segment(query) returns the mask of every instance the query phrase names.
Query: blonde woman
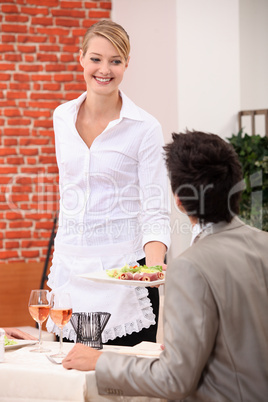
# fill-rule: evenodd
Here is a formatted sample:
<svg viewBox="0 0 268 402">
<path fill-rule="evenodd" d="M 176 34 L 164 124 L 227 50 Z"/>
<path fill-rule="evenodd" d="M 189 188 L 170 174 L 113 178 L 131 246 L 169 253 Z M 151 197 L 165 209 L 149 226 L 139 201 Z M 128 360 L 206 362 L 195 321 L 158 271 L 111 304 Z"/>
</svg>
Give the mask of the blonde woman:
<svg viewBox="0 0 268 402">
<path fill-rule="evenodd" d="M 165 254 L 169 245 L 169 229 L 167 175 L 162 153 L 163 139 L 161 126 L 155 118 L 134 104 L 119 88 L 129 63 L 130 44 L 128 35 L 123 27 L 109 20 L 103 20 L 90 27 L 85 35 L 80 53 L 80 63 L 83 68 L 86 90 L 80 97 L 59 106 L 54 113 L 54 124 L 56 152 L 60 181 L 60 203 L 59 226 L 56 237 L 53 261 L 48 283 L 52 290 L 59 288 L 67 290 L 71 293 L 74 311 L 79 312 L 102 311 L 111 313 L 111 317 L 103 333 L 103 342 L 125 345 L 134 345 L 143 340 L 156 341 L 158 306 L 158 288 L 145 288 L 93 282 L 76 276 L 80 274 L 115 268 L 138 262 L 151 266 L 164 263 Z M 65 328 L 64 336 L 72 340 L 76 336 L 69 323 Z M 48 330 L 57 333 L 57 327 L 48 321 Z"/>
</svg>

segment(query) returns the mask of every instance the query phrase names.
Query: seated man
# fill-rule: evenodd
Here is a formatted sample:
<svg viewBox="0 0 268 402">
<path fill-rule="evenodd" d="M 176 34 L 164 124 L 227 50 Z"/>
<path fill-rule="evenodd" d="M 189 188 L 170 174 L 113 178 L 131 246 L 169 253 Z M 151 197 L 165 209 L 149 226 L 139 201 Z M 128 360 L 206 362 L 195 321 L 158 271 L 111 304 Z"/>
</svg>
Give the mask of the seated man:
<svg viewBox="0 0 268 402">
<path fill-rule="evenodd" d="M 96 370 L 96 377 L 99 394 L 141 395 L 175 400 L 216 402 L 231 401 L 267 401 L 268 389 L 268 233 L 259 230 L 246 225 L 238 219 L 240 194 L 237 190 L 237 185 L 242 179 L 241 168 L 238 158 L 232 146 L 216 135 L 199 132 L 188 132 L 184 134 L 173 134 L 173 142 L 165 147 L 167 165 L 170 175 L 172 188 L 178 208 L 187 214 L 194 229 L 195 238 L 193 244 L 169 265 L 166 276 L 164 314 L 164 341 L 165 347 L 159 359 L 120 355 L 113 352 L 101 352 L 80 344 L 75 345 L 63 362 L 64 368 L 75 368 L 81 370 Z"/>
</svg>

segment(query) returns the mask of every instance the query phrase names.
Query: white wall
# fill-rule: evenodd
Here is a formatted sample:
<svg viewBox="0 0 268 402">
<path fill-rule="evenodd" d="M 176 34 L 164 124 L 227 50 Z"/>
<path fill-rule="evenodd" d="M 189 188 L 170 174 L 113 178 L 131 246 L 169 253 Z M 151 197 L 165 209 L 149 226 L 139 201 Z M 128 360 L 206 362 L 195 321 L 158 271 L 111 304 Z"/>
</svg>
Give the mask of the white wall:
<svg viewBox="0 0 268 402">
<path fill-rule="evenodd" d="M 113 12 L 112 17 L 115 21 L 123 25 L 130 35 L 132 44 L 131 61 L 122 89 L 138 104 L 156 116 L 162 124 L 166 142 L 170 140 L 171 132 L 181 130 L 186 128 L 214 132 L 224 137 L 228 136 L 237 131 L 237 113 L 240 108 L 239 45 L 239 0 L 120 0 L 113 0 L 112 8 Z M 171 226 L 173 231 L 171 249 L 168 257 L 172 259 L 189 245 L 191 235 L 189 221 L 175 210 L 172 202 Z"/>
<path fill-rule="evenodd" d="M 268 0 L 240 0 L 240 71 L 241 93 L 241 110 L 264 109 L 268 109 L 268 19 Z M 256 133 L 264 135 L 264 117 L 261 116 L 255 119 L 256 125 Z M 247 133 L 251 135 L 250 117 L 244 117 L 242 121 L 242 125 Z"/>
</svg>

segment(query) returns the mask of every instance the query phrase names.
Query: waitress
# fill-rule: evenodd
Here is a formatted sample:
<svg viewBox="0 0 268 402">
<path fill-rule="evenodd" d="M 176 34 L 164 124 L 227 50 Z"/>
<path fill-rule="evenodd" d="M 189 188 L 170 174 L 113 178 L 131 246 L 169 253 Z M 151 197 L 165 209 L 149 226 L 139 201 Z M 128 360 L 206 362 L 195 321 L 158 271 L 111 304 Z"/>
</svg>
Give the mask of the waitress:
<svg viewBox="0 0 268 402">
<path fill-rule="evenodd" d="M 71 294 L 74 312 L 84 312 L 101 311 L 111 313 L 111 317 L 102 335 L 103 342 L 132 346 L 142 341 L 156 341 L 157 322 L 159 297 L 157 288 L 138 287 L 96 282 L 81 278 L 77 275 L 121 267 L 128 264 L 164 265 L 164 259 L 170 240 L 168 189 L 167 175 L 162 151 L 163 139 L 161 126 L 155 118 L 134 104 L 119 88 L 129 63 L 130 44 L 128 35 L 123 27 L 109 20 L 103 20 L 91 26 L 86 33 L 80 53 L 80 63 L 83 68 L 86 90 L 81 96 L 56 108 L 53 118 L 57 162 L 59 170 L 60 202 L 59 225 L 56 237 L 52 265 L 47 285 L 53 290 L 63 290 Z M 64 337 L 75 340 L 75 333 L 70 323 L 64 327 Z M 59 334 L 59 329 L 48 319 L 47 330 Z"/>
</svg>

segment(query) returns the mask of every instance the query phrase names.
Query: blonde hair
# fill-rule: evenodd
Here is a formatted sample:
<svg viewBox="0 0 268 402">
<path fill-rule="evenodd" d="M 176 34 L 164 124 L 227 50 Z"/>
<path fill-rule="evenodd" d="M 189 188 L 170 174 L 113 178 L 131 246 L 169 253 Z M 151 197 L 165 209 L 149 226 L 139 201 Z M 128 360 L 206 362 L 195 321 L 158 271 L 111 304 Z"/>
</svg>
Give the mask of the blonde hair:
<svg viewBox="0 0 268 402">
<path fill-rule="evenodd" d="M 117 50 L 121 56 L 127 61 L 130 51 L 130 44 L 129 37 L 127 33 L 122 26 L 110 20 L 102 20 L 92 25 L 90 28 L 89 28 L 84 36 L 83 40 L 82 47 L 83 56 L 85 56 L 88 48 L 88 44 L 91 38 L 97 35 L 101 36 L 109 40 Z"/>
</svg>

